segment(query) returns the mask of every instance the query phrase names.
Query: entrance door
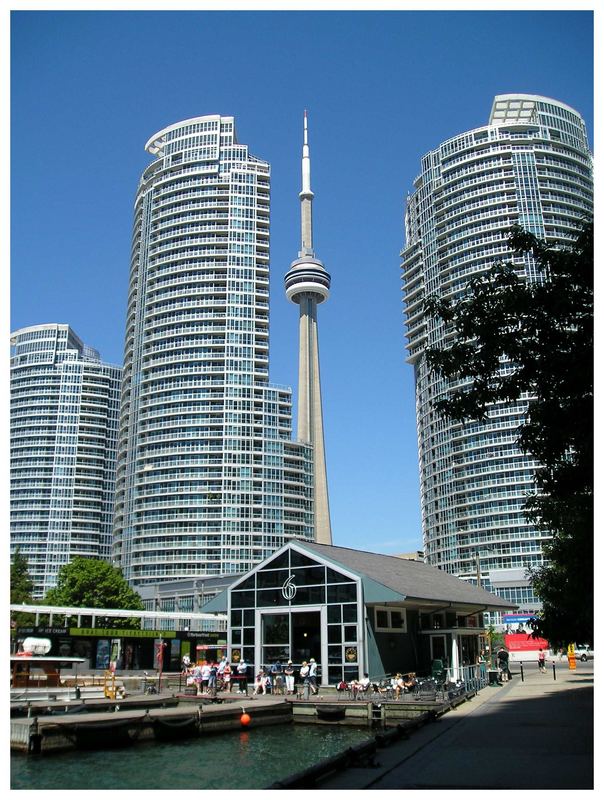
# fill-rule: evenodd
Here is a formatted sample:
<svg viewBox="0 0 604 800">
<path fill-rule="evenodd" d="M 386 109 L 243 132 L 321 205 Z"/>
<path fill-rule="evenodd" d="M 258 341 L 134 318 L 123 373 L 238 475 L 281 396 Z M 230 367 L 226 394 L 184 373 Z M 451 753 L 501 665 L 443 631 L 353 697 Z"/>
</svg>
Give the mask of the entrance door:
<svg viewBox="0 0 604 800">
<path fill-rule="evenodd" d="M 320 611 L 292 612 L 291 621 L 292 661 L 295 663 L 301 663 L 304 661 L 309 661 L 312 656 L 319 662 L 321 658 L 321 616 Z"/>
<path fill-rule="evenodd" d="M 278 660 L 284 663 L 290 658 L 297 667 L 304 661 L 309 661 L 312 656 L 319 663 L 324 662 L 327 654 L 322 645 L 321 627 L 322 621 L 322 613 L 320 609 L 304 610 L 299 611 L 293 609 L 284 612 L 262 611 L 257 612 L 257 626 L 261 631 L 261 645 L 257 655 L 259 665 L 266 667 Z"/>
</svg>

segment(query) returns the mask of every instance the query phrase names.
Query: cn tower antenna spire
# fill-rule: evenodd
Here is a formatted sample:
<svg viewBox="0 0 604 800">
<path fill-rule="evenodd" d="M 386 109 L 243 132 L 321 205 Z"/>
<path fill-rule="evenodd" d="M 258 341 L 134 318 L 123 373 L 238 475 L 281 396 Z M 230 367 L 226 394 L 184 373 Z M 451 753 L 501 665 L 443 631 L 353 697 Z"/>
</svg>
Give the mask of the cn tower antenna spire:
<svg viewBox="0 0 604 800">
<path fill-rule="evenodd" d="M 304 116 L 302 160 L 302 190 L 299 195 L 301 203 L 301 244 L 300 257 L 307 256 L 314 256 L 312 229 L 312 201 L 314 196 L 310 184 L 310 150 L 308 140 L 308 116 L 305 109 Z"/>
<path fill-rule="evenodd" d="M 310 184 L 310 153 L 308 139 L 308 116 L 305 109 L 304 116 L 302 158 L 302 189 L 299 195 L 301 206 L 301 249 L 285 277 L 286 296 L 292 302 L 299 305 L 299 321 L 298 440 L 313 445 L 313 488 L 314 538 L 317 543 L 332 544 L 323 426 L 319 360 L 317 306 L 329 298 L 331 279 L 323 264 L 315 255 L 313 247 L 312 224 L 312 205 L 313 195 Z"/>
</svg>

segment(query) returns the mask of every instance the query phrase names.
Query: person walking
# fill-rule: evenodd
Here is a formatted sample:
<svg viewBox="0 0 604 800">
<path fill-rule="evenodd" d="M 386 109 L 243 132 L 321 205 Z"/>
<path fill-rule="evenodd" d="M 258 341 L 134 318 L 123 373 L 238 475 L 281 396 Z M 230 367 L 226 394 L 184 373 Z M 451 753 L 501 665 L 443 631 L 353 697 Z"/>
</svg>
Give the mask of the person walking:
<svg viewBox="0 0 604 800">
<path fill-rule="evenodd" d="M 546 672 L 545 659 L 546 657 L 544 651 L 540 649 L 538 655 L 538 663 L 539 671 L 544 673 Z"/>
<path fill-rule="evenodd" d="M 502 682 L 507 682 L 509 678 L 509 655 L 507 651 L 502 647 L 498 650 L 497 657 L 497 661 L 500 672 L 500 675 Z"/>
</svg>

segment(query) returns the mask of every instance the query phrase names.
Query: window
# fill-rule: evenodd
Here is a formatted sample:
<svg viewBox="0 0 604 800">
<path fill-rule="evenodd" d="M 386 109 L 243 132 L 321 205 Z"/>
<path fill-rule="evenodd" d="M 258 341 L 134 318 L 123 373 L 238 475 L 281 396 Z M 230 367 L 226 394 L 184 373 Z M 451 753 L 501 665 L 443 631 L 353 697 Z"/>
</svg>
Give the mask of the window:
<svg viewBox="0 0 604 800">
<path fill-rule="evenodd" d="M 406 609 L 396 609 L 396 610 L 380 607 L 374 607 L 374 626 L 376 631 L 382 631 L 403 633 L 407 632 Z"/>
</svg>

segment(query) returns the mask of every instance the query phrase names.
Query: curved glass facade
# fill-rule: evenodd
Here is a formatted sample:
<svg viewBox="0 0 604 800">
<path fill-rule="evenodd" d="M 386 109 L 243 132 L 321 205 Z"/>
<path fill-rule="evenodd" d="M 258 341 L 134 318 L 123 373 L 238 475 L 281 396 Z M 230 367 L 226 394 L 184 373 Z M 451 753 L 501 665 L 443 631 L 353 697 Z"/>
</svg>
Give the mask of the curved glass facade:
<svg viewBox="0 0 604 800">
<path fill-rule="evenodd" d="M 136 194 L 130 282 L 127 313 L 115 522 L 115 556 L 129 581 L 139 585 L 194 576 L 244 572 L 292 537 L 313 538 L 312 447 L 291 441 L 291 390 L 269 384 L 269 245 L 270 167 L 237 141 L 233 117 L 203 116 L 169 126 L 152 137 L 145 148 L 155 158 L 143 174 Z"/>
<path fill-rule="evenodd" d="M 549 242 L 563 244 L 573 240 L 584 217 L 593 211 L 593 174 L 585 124 L 576 111 L 552 99 L 530 95 L 503 95 L 495 97 L 488 125 L 451 138 L 424 156 L 412 195 L 408 197 L 405 218 L 406 245 L 401 254 L 408 344 L 408 362 L 414 366 L 423 535 L 426 561 L 462 578 L 475 581 L 479 571 L 484 588 L 506 593 L 490 583 L 488 573 L 541 564 L 544 534 L 526 521 L 522 510 L 526 494 L 532 491 L 536 463 L 516 448 L 517 431 L 528 408 L 528 396 L 513 404 L 492 405 L 486 421 L 460 425 L 444 419 L 434 411 L 434 403 L 451 386 L 429 372 L 424 357 L 425 347 L 447 345 L 442 322 L 423 313 L 423 301 L 430 295 L 453 299 L 462 295 L 467 280 L 484 272 L 498 260 L 513 261 L 519 273 L 529 281 L 538 279 L 532 257 L 514 257 L 507 245 L 508 230 L 516 223 Z M 534 608 L 537 603 L 529 587 L 510 589 L 509 600 L 525 607 Z"/>
<path fill-rule="evenodd" d="M 33 597 L 39 598 L 55 585 L 59 569 L 77 556 L 110 559 L 111 548 L 121 367 L 101 363 L 98 352 L 83 344 L 69 325 L 51 324 L 24 328 L 11 334 L 11 553 L 17 546 L 28 561 L 29 573 L 34 583 Z"/>
</svg>

